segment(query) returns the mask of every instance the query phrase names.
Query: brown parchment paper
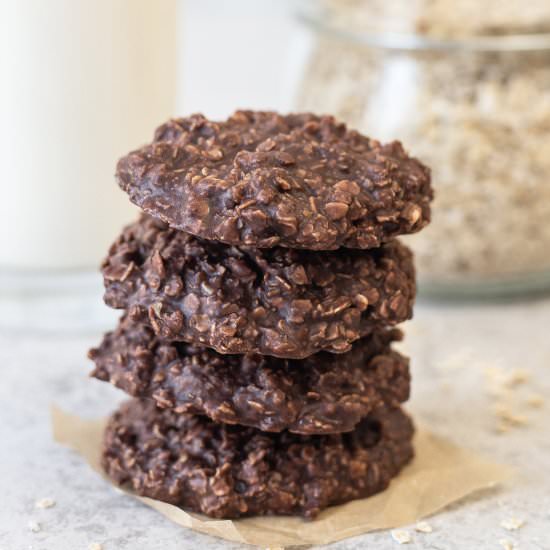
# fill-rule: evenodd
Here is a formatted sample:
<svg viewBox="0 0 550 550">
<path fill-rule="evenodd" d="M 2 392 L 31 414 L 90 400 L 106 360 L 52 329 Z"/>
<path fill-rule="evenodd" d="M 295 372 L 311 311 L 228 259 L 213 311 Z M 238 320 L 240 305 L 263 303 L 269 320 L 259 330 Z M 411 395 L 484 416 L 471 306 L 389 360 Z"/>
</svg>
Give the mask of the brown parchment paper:
<svg viewBox="0 0 550 550">
<path fill-rule="evenodd" d="M 257 517 L 235 520 L 216 520 L 192 513 L 188 513 L 175 506 L 148 498 L 137 496 L 129 490 L 124 490 L 130 495 L 158 511 L 177 524 L 208 534 L 232 541 L 266 547 L 277 548 L 308 544 L 325 544 L 371 531 L 398 527 L 415 522 L 476 491 L 491 487 L 511 476 L 510 468 L 490 462 L 465 449 L 460 448 L 420 427 L 415 437 L 416 457 L 391 484 L 386 491 L 372 497 L 329 508 L 311 522 L 294 517 Z M 66 413 L 53 406 L 51 413 L 54 438 L 58 443 L 71 447 L 81 455 L 92 468 L 103 475 L 99 463 L 102 433 L 106 420 L 86 420 Z"/>
</svg>

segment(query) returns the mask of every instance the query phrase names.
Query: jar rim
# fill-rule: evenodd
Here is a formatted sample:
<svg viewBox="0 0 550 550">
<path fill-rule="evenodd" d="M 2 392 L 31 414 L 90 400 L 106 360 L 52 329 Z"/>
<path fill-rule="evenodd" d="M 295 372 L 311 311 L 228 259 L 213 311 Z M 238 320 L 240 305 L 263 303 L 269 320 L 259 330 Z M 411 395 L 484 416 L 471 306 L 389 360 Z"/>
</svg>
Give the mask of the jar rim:
<svg viewBox="0 0 550 550">
<path fill-rule="evenodd" d="M 320 16 L 314 14 L 309 10 L 301 10 L 297 12 L 297 19 L 314 30 L 340 40 L 382 49 L 404 51 L 438 51 L 457 52 L 461 51 L 478 52 L 506 52 L 539 51 L 550 50 L 550 32 L 546 33 L 495 35 L 484 35 L 466 36 L 454 38 L 440 38 L 411 33 L 364 31 L 352 31 L 329 23 Z"/>
</svg>

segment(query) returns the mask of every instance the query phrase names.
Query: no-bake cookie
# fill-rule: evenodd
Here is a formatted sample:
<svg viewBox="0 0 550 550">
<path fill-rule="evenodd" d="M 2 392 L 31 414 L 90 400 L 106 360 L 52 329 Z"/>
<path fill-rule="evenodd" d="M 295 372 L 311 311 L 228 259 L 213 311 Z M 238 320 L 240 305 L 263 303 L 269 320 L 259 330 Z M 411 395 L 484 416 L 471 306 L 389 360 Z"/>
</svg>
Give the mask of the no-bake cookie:
<svg viewBox="0 0 550 550">
<path fill-rule="evenodd" d="M 410 381 L 408 359 L 391 349 L 391 342 L 402 337 L 397 329 L 378 332 L 355 343 L 351 351 L 344 354 L 321 352 L 302 360 L 293 360 L 257 355 L 221 355 L 210 349 L 181 343 L 159 341 L 150 328 L 124 318 L 115 331 L 107 334 L 99 347 L 89 352 L 97 367 L 92 374 L 100 380 L 109 381 L 133 396 L 154 399 L 158 406 L 172 409 L 178 413 L 205 414 L 215 421 L 255 427 L 265 431 L 277 432 L 286 429 L 293 432 L 307 434 L 336 433 L 352 430 L 361 419 L 380 406 L 396 407 L 408 398 Z"/>
<path fill-rule="evenodd" d="M 263 248 L 278 246 L 316 250 L 332 250 L 342 246 L 354 248 L 372 248 L 399 235 L 417 232 L 429 222 L 432 193 L 429 170 L 417 160 L 408 156 L 398 141 L 384 145 L 347 128 L 332 117 L 307 114 L 280 115 L 272 112 L 238 111 L 224 122 L 212 122 L 200 115 L 172 120 L 157 129 L 153 142 L 122 158 L 117 165 L 117 179 L 132 201 L 145 211 L 176 228 L 204 238 L 235 245 L 245 245 Z"/>
<path fill-rule="evenodd" d="M 106 287 L 105 300 L 110 307 L 127 309 L 134 322 L 148 322 L 158 335 L 167 340 L 178 340 L 211 347 L 222 353 L 261 353 L 280 357 L 301 358 L 321 350 L 344 352 L 350 350 L 352 342 L 380 327 L 391 326 L 410 318 L 415 294 L 414 270 L 411 252 L 397 240 L 369 251 L 344 249 L 331 252 L 315 252 L 285 248 L 259 249 L 230 246 L 196 238 L 184 232 L 171 229 L 161 221 L 144 215 L 141 220 L 127 227 L 112 247 L 103 265 L 103 273 Z"/>
<path fill-rule="evenodd" d="M 413 456 L 411 444 L 413 428 L 409 418 L 399 409 L 377 411 L 362 421 L 354 431 L 345 434 L 314 436 L 295 435 L 289 432 L 267 433 L 251 428 L 214 423 L 206 417 L 178 414 L 168 409 L 159 409 L 150 401 L 133 400 L 121 407 L 110 419 L 104 437 L 102 464 L 107 474 L 118 484 L 128 484 L 139 494 L 177 505 L 189 510 L 220 518 L 273 514 L 281 515 L 298 514 L 311 518 L 328 506 L 367 496 L 385 489 L 390 481 Z"/>
</svg>

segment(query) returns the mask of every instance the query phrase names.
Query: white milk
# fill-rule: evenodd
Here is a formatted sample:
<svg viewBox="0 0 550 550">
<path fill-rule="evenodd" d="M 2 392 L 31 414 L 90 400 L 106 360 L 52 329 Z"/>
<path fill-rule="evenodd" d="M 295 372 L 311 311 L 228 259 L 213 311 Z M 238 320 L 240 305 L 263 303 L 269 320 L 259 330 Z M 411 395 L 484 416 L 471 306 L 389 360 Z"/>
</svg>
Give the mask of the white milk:
<svg viewBox="0 0 550 550">
<path fill-rule="evenodd" d="M 118 157 L 150 140 L 155 127 L 172 115 L 175 91 L 176 19 L 176 0 L 0 0 L 0 268 L 93 268 L 104 255 L 123 224 L 135 217 L 136 212 L 114 180 L 115 163 Z"/>
</svg>

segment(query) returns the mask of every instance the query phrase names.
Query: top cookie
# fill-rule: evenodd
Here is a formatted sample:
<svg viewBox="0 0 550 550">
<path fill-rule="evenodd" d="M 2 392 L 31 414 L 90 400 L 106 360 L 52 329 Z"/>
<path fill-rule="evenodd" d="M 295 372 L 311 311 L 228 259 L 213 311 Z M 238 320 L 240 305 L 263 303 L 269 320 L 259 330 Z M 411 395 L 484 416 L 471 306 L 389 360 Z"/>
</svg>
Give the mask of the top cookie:
<svg viewBox="0 0 550 550">
<path fill-rule="evenodd" d="M 234 245 L 248 245 L 263 248 L 278 246 L 316 250 L 332 250 L 340 247 L 373 248 L 399 235 L 417 232 L 429 222 L 432 193 L 429 170 L 417 160 L 408 156 L 398 141 L 384 145 L 347 128 L 332 117 L 309 114 L 279 115 L 273 112 L 238 111 L 224 122 L 211 122 L 200 114 L 170 121 L 157 129 L 153 142 L 122 158 L 117 165 L 117 178 L 120 186 L 139 207 L 173 227 L 201 237 Z"/>
</svg>

